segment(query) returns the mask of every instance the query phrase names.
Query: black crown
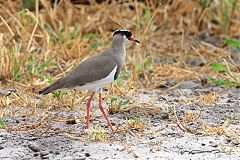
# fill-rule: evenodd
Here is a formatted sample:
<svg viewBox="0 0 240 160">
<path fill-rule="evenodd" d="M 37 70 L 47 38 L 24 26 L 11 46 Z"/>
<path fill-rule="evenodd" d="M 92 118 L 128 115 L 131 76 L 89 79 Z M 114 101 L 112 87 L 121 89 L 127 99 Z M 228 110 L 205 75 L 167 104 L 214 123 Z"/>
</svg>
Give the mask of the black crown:
<svg viewBox="0 0 240 160">
<path fill-rule="evenodd" d="M 113 36 L 117 34 L 122 34 L 126 36 L 128 38 L 130 38 L 132 36 L 132 32 L 131 34 L 130 30 L 120 29 L 118 30 L 116 30 L 113 35 Z"/>
</svg>

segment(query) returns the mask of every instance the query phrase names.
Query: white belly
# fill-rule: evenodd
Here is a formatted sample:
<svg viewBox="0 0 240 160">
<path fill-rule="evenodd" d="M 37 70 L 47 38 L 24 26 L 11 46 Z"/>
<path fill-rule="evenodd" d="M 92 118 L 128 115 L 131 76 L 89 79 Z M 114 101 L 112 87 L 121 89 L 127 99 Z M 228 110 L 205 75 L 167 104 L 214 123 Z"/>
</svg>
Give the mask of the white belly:
<svg viewBox="0 0 240 160">
<path fill-rule="evenodd" d="M 101 92 L 101 88 L 113 82 L 114 82 L 114 77 L 117 70 L 117 65 L 110 74 L 106 77 L 100 80 L 85 84 L 80 86 L 74 87 L 74 89 L 85 90 L 83 89 L 88 89 L 98 92 L 98 93 Z"/>
</svg>

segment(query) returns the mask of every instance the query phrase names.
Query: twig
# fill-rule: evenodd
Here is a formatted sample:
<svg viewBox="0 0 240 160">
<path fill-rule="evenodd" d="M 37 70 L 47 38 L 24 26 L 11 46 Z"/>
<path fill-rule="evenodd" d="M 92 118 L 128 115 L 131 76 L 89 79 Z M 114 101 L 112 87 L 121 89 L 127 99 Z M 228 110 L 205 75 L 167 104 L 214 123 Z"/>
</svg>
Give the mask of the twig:
<svg viewBox="0 0 240 160">
<path fill-rule="evenodd" d="M 37 23 L 35 25 L 31 35 L 30 39 L 28 43 L 27 50 L 29 51 L 33 38 L 36 31 L 38 24 L 38 20 Z"/>
<path fill-rule="evenodd" d="M 186 150 L 181 152 L 181 154 L 187 153 L 190 154 L 196 154 L 205 153 L 209 153 L 213 152 L 216 153 L 220 153 L 220 150 L 218 149 L 215 149 L 211 150 L 194 150 L 188 151 Z"/>
<path fill-rule="evenodd" d="M 14 36 L 14 33 L 10 27 L 1 15 L 0 14 L 0 19 L 1 19 L 8 29 L 12 36 Z"/>
<path fill-rule="evenodd" d="M 171 106 L 171 109 L 177 121 L 177 124 L 181 130 L 185 131 L 189 131 L 186 129 L 185 129 L 178 118 L 177 114 L 176 113 L 175 106 Z"/>
<path fill-rule="evenodd" d="M 65 134 L 58 134 L 61 135 L 66 136 L 73 139 L 78 140 L 82 140 L 80 141 L 86 142 L 86 139 L 80 138 L 82 137 L 77 137 L 67 133 L 63 133 Z"/>
<path fill-rule="evenodd" d="M 152 16 L 144 30 L 143 34 L 142 38 L 143 37 L 144 40 L 144 37 L 147 31 L 150 26 L 150 25 L 152 22 L 157 13 L 159 8 L 161 5 L 161 4 L 160 2 L 158 6 L 155 10 L 155 11 Z"/>
<path fill-rule="evenodd" d="M 226 60 L 227 59 L 223 59 L 224 62 L 227 68 L 227 70 L 229 74 L 235 81 L 239 82 L 240 81 L 231 71 Z"/>
<path fill-rule="evenodd" d="M 236 8 L 237 4 L 237 0 L 235 0 L 232 4 L 233 6 L 231 12 L 231 13 L 227 26 L 228 33 L 229 35 L 230 31 L 232 25 L 231 21 L 233 18 L 234 12 Z"/>
</svg>

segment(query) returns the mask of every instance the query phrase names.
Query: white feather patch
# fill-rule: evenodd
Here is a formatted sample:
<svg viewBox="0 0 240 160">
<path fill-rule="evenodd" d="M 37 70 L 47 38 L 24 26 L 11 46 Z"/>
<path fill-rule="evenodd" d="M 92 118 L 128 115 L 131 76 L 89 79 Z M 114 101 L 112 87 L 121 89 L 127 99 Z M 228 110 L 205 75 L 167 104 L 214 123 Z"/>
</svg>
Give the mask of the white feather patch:
<svg viewBox="0 0 240 160">
<path fill-rule="evenodd" d="M 117 66 L 116 66 L 107 77 L 104 78 L 97 81 L 91 82 L 80 86 L 74 87 L 74 89 L 85 90 L 85 89 L 89 89 L 97 92 L 97 93 L 101 92 L 101 88 L 113 82 L 114 82 L 114 77 L 117 70 Z"/>
</svg>

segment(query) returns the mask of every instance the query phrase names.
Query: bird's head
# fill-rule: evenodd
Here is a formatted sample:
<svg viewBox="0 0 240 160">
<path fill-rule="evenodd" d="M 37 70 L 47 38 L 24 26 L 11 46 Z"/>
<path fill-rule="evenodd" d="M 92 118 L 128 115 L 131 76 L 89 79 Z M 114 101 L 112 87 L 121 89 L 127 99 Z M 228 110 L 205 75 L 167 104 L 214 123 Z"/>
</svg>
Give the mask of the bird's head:
<svg viewBox="0 0 240 160">
<path fill-rule="evenodd" d="M 116 40 L 124 43 L 125 44 L 129 43 L 130 41 L 138 43 L 140 43 L 140 41 L 136 40 L 132 35 L 132 33 L 128 30 L 122 29 L 118 29 L 120 30 L 116 30 L 113 34 L 113 40 Z"/>
</svg>

